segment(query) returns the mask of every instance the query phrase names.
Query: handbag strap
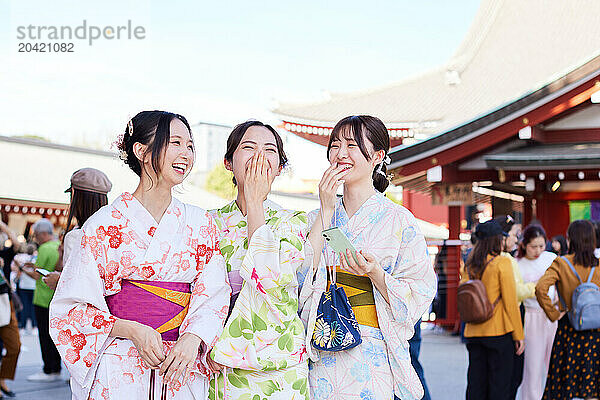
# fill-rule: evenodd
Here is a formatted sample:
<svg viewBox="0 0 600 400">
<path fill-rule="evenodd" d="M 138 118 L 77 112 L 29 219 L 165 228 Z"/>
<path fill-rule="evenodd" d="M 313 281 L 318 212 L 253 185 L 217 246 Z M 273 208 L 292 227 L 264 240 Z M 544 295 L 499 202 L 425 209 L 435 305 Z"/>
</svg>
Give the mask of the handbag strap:
<svg viewBox="0 0 600 400">
<path fill-rule="evenodd" d="M 566 257 L 567 256 L 562 256 L 560 257 L 564 260 L 581 283 L 583 283 L 583 282 L 579 275 L 572 264 Z M 590 280 L 593 273 L 593 269 L 592 272 L 590 275 Z M 588 281 L 589 283 L 589 280 Z"/>
<path fill-rule="evenodd" d="M 497 256 L 498 255 L 494 256 L 489 260 L 485 263 L 483 267 L 479 278 L 478 278 L 480 281 L 486 268 Z M 469 266 L 467 266 L 465 267 L 468 277 L 472 280 L 473 278 L 470 271 L 469 270 Z"/>
<path fill-rule="evenodd" d="M 486 268 L 497 256 L 498 255 L 494 256 L 489 260 L 485 263 L 480 276 L 479 279 L 480 281 Z M 499 295 L 492 305 L 493 308 L 495 308 L 501 299 L 502 296 L 501 293 Z M 470 280 L 471 278 L 472 280 L 472 276 L 469 270 L 468 266 L 465 266 L 466 270 Z"/>
</svg>

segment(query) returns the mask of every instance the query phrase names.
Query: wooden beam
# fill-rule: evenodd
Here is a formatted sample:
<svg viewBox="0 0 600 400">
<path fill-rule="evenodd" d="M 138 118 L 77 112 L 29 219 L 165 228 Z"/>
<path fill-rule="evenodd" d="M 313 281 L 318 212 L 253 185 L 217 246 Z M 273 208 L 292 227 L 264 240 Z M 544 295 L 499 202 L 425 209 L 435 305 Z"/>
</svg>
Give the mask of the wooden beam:
<svg viewBox="0 0 600 400">
<path fill-rule="evenodd" d="M 534 132 L 533 140 L 543 143 L 553 144 L 564 143 L 600 143 L 600 128 L 576 129 L 545 130 L 537 128 Z"/>
<path fill-rule="evenodd" d="M 554 200 L 574 201 L 575 200 L 595 200 L 600 199 L 600 192 L 596 191 L 597 192 L 562 192 L 558 192 L 550 193 L 544 193 L 544 196 L 549 199 Z"/>
</svg>

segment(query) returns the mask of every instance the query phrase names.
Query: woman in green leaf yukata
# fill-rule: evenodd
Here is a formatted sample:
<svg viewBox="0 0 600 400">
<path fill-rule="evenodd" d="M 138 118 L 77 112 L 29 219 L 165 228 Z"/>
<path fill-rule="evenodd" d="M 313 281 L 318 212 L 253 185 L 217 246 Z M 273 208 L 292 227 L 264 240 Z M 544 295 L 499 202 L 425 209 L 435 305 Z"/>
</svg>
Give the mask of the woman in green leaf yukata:
<svg viewBox="0 0 600 400">
<path fill-rule="evenodd" d="M 232 292 L 230 312 L 223 333 L 211 352 L 212 359 L 223 367 L 210 384 L 210 399 L 257 400 L 274 400 L 309 399 L 307 358 L 304 326 L 298 315 L 298 293 L 308 270 L 312 269 L 312 253 L 305 256 L 305 237 L 307 230 L 307 219 L 304 213 L 284 209 L 266 199 L 274 179 L 281 171 L 287 161 L 281 138 L 273 128 L 258 121 L 249 121 L 235 126 L 228 139 L 224 162 L 227 169 L 232 171 L 238 191 L 236 199 L 222 208 L 210 212 L 221 234 L 219 249 L 225 260 Z"/>
</svg>

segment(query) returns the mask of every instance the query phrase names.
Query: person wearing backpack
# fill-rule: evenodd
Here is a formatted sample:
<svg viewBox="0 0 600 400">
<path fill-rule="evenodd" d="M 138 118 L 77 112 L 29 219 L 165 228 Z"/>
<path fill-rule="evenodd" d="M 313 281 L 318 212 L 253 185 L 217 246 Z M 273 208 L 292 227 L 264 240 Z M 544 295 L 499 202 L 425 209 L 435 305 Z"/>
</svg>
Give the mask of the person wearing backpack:
<svg viewBox="0 0 600 400">
<path fill-rule="evenodd" d="M 600 304 L 598 260 L 594 255 L 595 243 L 595 233 L 593 225 L 588 220 L 576 220 L 569 225 L 567 232 L 569 251 L 566 256 L 556 258 L 536 284 L 536 298 L 549 319 L 553 321 L 558 320 L 558 326 L 553 345 L 548 374 L 543 399 L 548 400 L 569 400 L 573 398 L 594 399 L 600 397 L 600 314 L 598 310 Z M 557 309 L 548 295 L 548 290 L 553 284 L 557 287 L 561 303 Z M 582 321 L 584 330 L 579 330 Z M 592 325 L 595 329 L 584 329 Z M 574 317 L 576 326 L 571 322 Z M 565 316 L 568 310 L 571 315 Z"/>
<path fill-rule="evenodd" d="M 462 319 L 466 321 L 464 335 L 466 339 L 469 358 L 466 400 L 506 400 L 510 398 L 513 367 L 513 353 L 522 354 L 524 349 L 523 338 L 523 329 L 517 299 L 515 279 L 510 259 L 501 255 L 504 233 L 498 221 L 491 220 L 478 225 L 474 234 L 477 240 L 469 256 L 459 284 L 459 310 Z M 488 319 L 481 322 L 474 322 L 472 318 L 488 307 L 492 308 Z M 483 284 L 484 301 L 487 305 L 481 307 L 477 305 L 482 294 L 477 291 L 478 280 Z M 473 298 L 472 302 L 466 301 L 469 297 Z"/>
</svg>

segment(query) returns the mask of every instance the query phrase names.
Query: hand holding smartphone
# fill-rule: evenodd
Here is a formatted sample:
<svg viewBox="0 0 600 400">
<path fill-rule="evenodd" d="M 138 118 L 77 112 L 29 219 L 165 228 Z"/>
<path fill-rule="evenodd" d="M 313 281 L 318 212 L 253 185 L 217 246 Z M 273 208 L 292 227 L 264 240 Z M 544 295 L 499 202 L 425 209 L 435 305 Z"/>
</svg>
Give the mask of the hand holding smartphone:
<svg viewBox="0 0 600 400">
<path fill-rule="evenodd" d="M 329 246 L 337 253 L 342 253 L 346 256 L 346 250 L 350 250 L 351 253 L 356 263 L 358 263 L 358 259 L 356 255 L 356 251 L 351 242 L 341 230 L 339 227 L 334 227 L 321 232 L 326 241 Z"/>
<path fill-rule="evenodd" d="M 48 276 L 50 273 L 51 272 L 47 270 L 42 268 L 36 268 L 35 271 L 39 273 L 44 277 Z"/>
</svg>

